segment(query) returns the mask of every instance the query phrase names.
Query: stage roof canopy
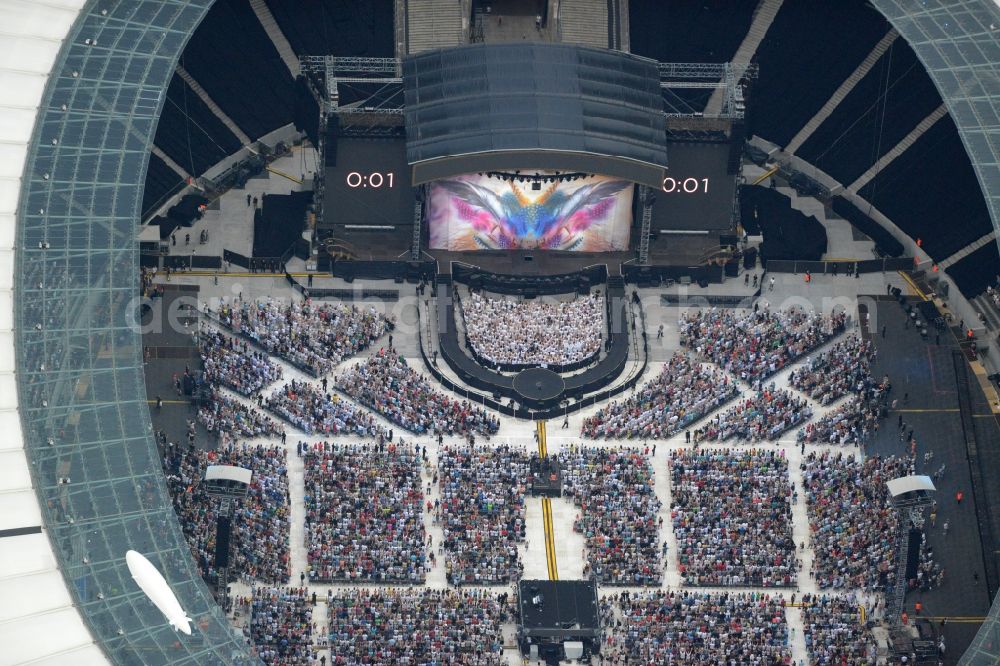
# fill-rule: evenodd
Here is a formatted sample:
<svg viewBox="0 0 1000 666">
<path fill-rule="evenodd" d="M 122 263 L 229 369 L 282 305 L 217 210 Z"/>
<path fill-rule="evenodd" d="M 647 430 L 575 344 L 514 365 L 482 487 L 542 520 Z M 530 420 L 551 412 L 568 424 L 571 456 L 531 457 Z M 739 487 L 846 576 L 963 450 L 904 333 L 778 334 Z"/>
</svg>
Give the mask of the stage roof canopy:
<svg viewBox="0 0 1000 666">
<path fill-rule="evenodd" d="M 561 44 L 481 44 L 429 51 L 405 58 L 403 65 L 408 162 L 413 166 L 413 185 L 468 172 L 516 170 L 556 170 L 606 174 L 660 188 L 667 163 L 665 123 L 657 62 L 623 53 Z"/>
</svg>

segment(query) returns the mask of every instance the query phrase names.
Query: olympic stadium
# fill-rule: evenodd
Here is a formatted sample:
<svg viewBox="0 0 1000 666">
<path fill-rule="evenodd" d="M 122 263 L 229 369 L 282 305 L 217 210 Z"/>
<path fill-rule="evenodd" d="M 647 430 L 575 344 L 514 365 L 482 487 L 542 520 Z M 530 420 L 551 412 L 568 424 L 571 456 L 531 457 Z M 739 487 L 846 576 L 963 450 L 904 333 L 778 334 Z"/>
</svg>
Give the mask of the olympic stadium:
<svg viewBox="0 0 1000 666">
<path fill-rule="evenodd" d="M 1000 584 L 1000 245 L 1000 5 L 988 0 L 370 0 L 0 0 L 0 206 L 5 440 L 0 446 L 0 664 L 996 664 L 1000 659 L 995 600 Z"/>
</svg>

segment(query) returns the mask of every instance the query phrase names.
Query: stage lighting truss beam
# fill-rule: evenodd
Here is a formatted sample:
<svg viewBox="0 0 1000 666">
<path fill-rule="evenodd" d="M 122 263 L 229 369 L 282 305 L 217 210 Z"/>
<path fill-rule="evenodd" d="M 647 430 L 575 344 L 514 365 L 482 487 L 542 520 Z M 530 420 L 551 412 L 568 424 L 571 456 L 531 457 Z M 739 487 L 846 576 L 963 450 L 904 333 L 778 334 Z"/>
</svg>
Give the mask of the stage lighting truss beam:
<svg viewBox="0 0 1000 666">
<path fill-rule="evenodd" d="M 328 67 L 332 67 L 336 72 L 341 73 L 390 74 L 397 77 L 401 69 L 401 61 L 396 58 L 364 57 L 312 56 L 307 55 L 299 57 L 303 71 L 326 72 Z"/>
<path fill-rule="evenodd" d="M 741 65 L 736 65 L 728 63 L 658 63 L 661 80 L 696 79 L 705 79 L 720 80 L 732 75 L 738 80 L 742 78 L 757 78 L 758 72 L 758 67 L 754 62 Z"/>
<path fill-rule="evenodd" d="M 402 100 L 402 62 L 396 58 L 348 57 L 326 56 L 300 56 L 301 69 L 304 73 L 321 74 L 325 88 L 324 103 L 326 115 L 389 114 L 402 114 L 402 108 L 384 106 L 385 101 L 392 99 Z M 340 84 L 369 84 L 376 84 L 380 88 L 376 94 L 381 96 L 381 104 L 373 105 L 364 99 L 352 105 L 341 107 Z M 387 89 L 397 89 L 389 94 L 385 94 Z"/>
<path fill-rule="evenodd" d="M 732 63 L 658 63 L 661 87 L 664 92 L 664 103 L 667 117 L 682 117 L 703 114 L 691 112 L 685 102 L 667 93 L 675 89 L 703 89 L 708 90 L 725 89 L 722 111 L 714 118 L 729 119 L 741 119 L 745 117 L 745 102 L 742 84 L 758 78 L 758 66 L 754 63 L 736 65 Z"/>
<path fill-rule="evenodd" d="M 341 83 L 373 83 L 389 85 L 390 84 L 402 84 L 402 77 L 350 77 L 338 76 L 336 80 L 338 84 Z"/>
</svg>

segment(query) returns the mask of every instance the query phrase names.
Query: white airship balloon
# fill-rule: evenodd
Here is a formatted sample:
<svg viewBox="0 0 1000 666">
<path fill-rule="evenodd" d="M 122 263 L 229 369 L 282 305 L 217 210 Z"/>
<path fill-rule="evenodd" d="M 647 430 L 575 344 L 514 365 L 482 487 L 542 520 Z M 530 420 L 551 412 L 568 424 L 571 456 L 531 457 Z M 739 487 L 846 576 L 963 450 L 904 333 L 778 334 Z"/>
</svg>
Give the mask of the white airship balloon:
<svg viewBox="0 0 1000 666">
<path fill-rule="evenodd" d="M 191 635 L 191 618 L 187 617 L 178 600 L 160 572 L 156 568 L 147 558 L 137 551 L 129 550 L 126 554 L 126 563 L 133 578 L 141 589 L 153 603 L 163 614 L 172 628 L 187 635 Z"/>
</svg>

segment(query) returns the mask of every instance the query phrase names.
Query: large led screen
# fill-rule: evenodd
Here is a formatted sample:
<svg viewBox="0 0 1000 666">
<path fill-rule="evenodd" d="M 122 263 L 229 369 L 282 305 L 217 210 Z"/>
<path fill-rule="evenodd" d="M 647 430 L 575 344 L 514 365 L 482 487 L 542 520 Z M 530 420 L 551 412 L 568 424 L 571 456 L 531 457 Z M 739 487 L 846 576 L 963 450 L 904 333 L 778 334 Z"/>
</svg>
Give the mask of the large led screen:
<svg viewBox="0 0 1000 666">
<path fill-rule="evenodd" d="M 632 214 L 633 185 L 629 182 L 603 176 L 556 177 L 551 173 L 534 172 L 524 183 L 508 175 L 472 174 L 436 181 L 430 186 L 429 215 L 430 248 L 456 251 L 499 249 L 551 250 L 595 252 L 628 250 Z"/>
</svg>

